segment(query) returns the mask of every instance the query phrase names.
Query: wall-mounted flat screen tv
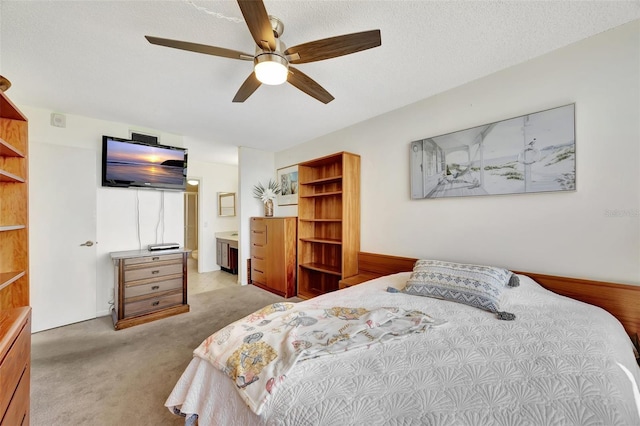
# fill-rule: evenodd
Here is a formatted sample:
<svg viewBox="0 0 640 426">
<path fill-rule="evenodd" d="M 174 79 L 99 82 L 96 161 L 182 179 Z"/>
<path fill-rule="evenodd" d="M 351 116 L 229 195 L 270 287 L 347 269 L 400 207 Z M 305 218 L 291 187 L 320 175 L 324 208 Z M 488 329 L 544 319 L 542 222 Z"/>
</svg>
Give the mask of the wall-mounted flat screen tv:
<svg viewBox="0 0 640 426">
<path fill-rule="evenodd" d="M 187 165 L 187 149 L 163 145 L 151 144 L 108 136 L 103 136 L 102 157 L 102 186 L 127 188 L 131 187 L 174 190 L 184 191 L 186 187 Z"/>
</svg>

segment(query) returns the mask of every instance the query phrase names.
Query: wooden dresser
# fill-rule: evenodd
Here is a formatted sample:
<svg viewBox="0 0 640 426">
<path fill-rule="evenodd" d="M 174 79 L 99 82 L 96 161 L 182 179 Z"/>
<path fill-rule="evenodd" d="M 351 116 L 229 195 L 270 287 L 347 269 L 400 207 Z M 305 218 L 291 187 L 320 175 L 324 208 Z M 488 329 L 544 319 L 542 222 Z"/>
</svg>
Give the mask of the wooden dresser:
<svg viewBox="0 0 640 426">
<path fill-rule="evenodd" d="M 0 311 L 0 426 L 29 425 L 30 393 L 31 312 L 31 307 L 22 307 Z"/>
<path fill-rule="evenodd" d="M 250 225 L 250 232 L 251 278 L 252 284 L 286 298 L 296 296 L 296 256 L 297 234 L 297 217 L 252 217 Z"/>
<path fill-rule="evenodd" d="M 115 329 L 118 330 L 189 311 L 189 306 L 187 302 L 187 258 L 189 250 L 156 251 L 151 252 L 147 250 L 116 252 L 110 253 L 115 266 L 115 281 L 114 307 L 112 311 L 112 317 Z"/>
</svg>

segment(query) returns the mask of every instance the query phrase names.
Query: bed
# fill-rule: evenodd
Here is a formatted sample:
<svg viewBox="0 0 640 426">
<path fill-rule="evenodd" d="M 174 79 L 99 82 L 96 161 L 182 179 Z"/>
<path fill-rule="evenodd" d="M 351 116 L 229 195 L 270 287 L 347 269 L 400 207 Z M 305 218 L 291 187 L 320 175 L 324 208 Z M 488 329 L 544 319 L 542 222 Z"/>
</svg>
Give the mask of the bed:
<svg viewBox="0 0 640 426">
<path fill-rule="evenodd" d="M 314 311 L 341 307 L 374 310 L 392 307 L 408 312 L 421 312 L 440 321 L 422 331 L 361 348 L 309 359 L 298 363 L 281 378 L 260 407 L 259 415 L 249 408 L 236 383 L 205 359 L 195 355 L 165 403 L 170 410 L 185 416 L 186 422 L 204 425 L 345 425 L 350 424 L 395 425 L 640 425 L 638 381 L 640 374 L 632 342 L 620 321 L 604 309 L 553 293 L 526 275 L 518 273 L 519 286 L 501 291 L 500 308 L 516 316 L 512 321 L 499 320 L 495 312 L 457 302 L 402 293 L 413 274 L 408 267 L 415 260 L 382 255 L 368 266 L 363 259 L 360 277 L 347 283 L 347 288 L 298 303 L 295 309 Z"/>
</svg>

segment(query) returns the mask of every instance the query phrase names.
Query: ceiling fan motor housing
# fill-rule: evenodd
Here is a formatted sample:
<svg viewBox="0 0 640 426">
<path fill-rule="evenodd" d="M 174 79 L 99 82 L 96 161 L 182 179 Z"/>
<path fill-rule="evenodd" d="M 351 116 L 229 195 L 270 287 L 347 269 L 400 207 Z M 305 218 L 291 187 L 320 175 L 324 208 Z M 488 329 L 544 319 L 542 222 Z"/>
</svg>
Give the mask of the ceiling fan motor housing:
<svg viewBox="0 0 640 426">
<path fill-rule="evenodd" d="M 284 31 L 284 26 L 283 22 L 276 17 L 269 15 L 269 20 L 274 33 L 274 35 L 276 39 L 282 35 Z"/>
</svg>

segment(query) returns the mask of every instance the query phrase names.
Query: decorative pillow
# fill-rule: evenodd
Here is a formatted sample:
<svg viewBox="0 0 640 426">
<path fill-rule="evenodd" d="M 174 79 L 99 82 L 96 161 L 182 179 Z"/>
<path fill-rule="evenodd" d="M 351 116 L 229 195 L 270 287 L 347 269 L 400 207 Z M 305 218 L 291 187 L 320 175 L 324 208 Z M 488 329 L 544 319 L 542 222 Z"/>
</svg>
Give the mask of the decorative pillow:
<svg viewBox="0 0 640 426">
<path fill-rule="evenodd" d="M 419 260 L 415 263 L 413 271 L 402 292 L 408 294 L 438 298 L 462 303 L 496 313 L 500 319 L 514 319 L 515 315 L 505 312 L 501 312 L 500 304 L 502 293 L 507 287 L 513 287 L 519 285 L 519 278 L 509 270 L 487 266 L 446 262 L 434 260 Z"/>
<path fill-rule="evenodd" d="M 432 260 L 425 260 L 421 259 L 416 261 L 414 265 L 413 271 L 425 269 L 429 269 L 435 266 L 442 268 L 448 268 L 463 271 L 468 271 L 475 276 L 483 276 L 490 280 L 494 279 L 505 284 L 504 285 L 511 287 L 515 287 L 519 286 L 519 279 L 517 275 L 510 271 L 502 268 L 482 265 L 466 264 L 447 262 Z"/>
</svg>

